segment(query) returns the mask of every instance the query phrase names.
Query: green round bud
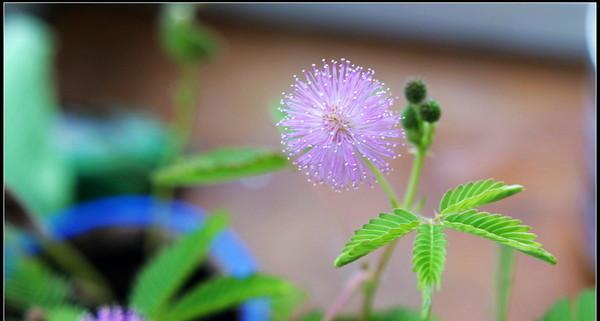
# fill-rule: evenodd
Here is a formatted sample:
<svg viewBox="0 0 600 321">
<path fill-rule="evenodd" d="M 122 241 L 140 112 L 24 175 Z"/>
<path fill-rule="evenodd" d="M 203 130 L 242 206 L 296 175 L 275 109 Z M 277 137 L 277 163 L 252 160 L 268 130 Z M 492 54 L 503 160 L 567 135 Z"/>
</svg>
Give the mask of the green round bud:
<svg viewBox="0 0 600 321">
<path fill-rule="evenodd" d="M 161 22 L 160 29 L 161 45 L 170 58 L 178 62 L 187 63 L 195 63 L 205 60 L 214 56 L 217 50 L 217 38 L 210 29 L 194 19 L 197 6 L 194 4 L 166 4 L 161 11 Z"/>
<path fill-rule="evenodd" d="M 404 128 L 408 130 L 411 130 L 418 129 L 419 125 L 419 121 L 417 113 L 413 107 L 409 106 L 403 110 L 402 115 L 401 121 Z"/>
<path fill-rule="evenodd" d="M 441 115 L 441 109 L 439 105 L 436 101 L 430 100 L 420 105 L 419 110 L 421 117 L 424 121 L 432 123 L 436 122 L 440 119 Z"/>
<path fill-rule="evenodd" d="M 425 84 L 423 81 L 416 79 L 417 80 L 412 80 L 407 83 L 405 87 L 405 97 L 410 103 L 417 104 L 421 103 L 425 98 L 427 94 L 427 89 Z"/>
</svg>

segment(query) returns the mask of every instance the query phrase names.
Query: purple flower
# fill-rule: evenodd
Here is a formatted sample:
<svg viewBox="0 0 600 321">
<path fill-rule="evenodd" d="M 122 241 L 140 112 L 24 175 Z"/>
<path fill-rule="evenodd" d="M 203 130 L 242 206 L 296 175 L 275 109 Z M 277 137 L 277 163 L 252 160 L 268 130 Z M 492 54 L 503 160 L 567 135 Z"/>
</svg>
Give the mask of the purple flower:
<svg viewBox="0 0 600 321">
<path fill-rule="evenodd" d="M 114 307 L 103 307 L 98 310 L 95 316 L 90 314 L 85 315 L 80 321 L 146 321 L 146 319 L 141 316 L 134 311 L 130 309 L 124 309 L 115 305 Z"/>
<path fill-rule="evenodd" d="M 400 118 L 399 114 L 391 110 L 394 100 L 388 88 L 384 88 L 384 84 L 373 78 L 374 71 L 370 69 L 365 70 L 342 58 L 340 62 L 333 60 L 329 63 L 323 60 L 323 67 L 318 67 L 313 63 L 311 71 L 302 70 L 303 78 L 298 78 L 295 74 L 291 92 L 283 94 L 281 111 L 287 115 L 276 125 L 284 128 L 282 143 L 291 158 L 295 158 L 294 164 L 309 176 L 309 180 L 319 184 L 326 183 L 332 186 L 335 190 L 355 188 L 362 182 L 372 183 L 376 179 L 364 163 L 363 158 L 370 161 L 381 171 L 387 174 L 391 169 L 386 158 L 394 158 L 399 155 L 393 151 L 403 133 L 399 125 Z"/>
</svg>

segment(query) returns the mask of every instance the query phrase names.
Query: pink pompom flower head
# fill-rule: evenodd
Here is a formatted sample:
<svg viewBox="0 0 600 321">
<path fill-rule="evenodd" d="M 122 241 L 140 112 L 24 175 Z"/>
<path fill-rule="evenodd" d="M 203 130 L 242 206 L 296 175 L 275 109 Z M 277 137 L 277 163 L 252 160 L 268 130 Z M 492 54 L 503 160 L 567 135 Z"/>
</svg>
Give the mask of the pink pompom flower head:
<svg viewBox="0 0 600 321">
<path fill-rule="evenodd" d="M 130 309 L 124 309 L 117 306 L 112 307 L 103 307 L 99 309 L 95 315 L 88 314 L 84 316 L 79 321 L 148 321 L 140 315 L 134 311 Z"/>
<path fill-rule="evenodd" d="M 391 170 L 387 158 L 394 158 L 399 155 L 394 151 L 400 138 L 405 135 L 399 125 L 400 115 L 391 109 L 394 101 L 389 89 L 384 84 L 373 78 L 374 71 L 370 69 L 365 70 L 343 58 L 339 61 L 323 61 L 323 67 L 318 67 L 313 63 L 311 71 L 302 70 L 303 78 L 295 76 L 291 92 L 282 94 L 281 110 L 286 116 L 276 125 L 283 128 L 282 143 L 290 158 L 294 158 L 294 164 L 309 177 L 309 181 L 321 184 L 326 183 L 336 190 L 355 188 L 364 182 L 372 185 L 376 178 L 369 170 L 363 159 L 370 161 L 381 172 L 386 173 Z"/>
</svg>

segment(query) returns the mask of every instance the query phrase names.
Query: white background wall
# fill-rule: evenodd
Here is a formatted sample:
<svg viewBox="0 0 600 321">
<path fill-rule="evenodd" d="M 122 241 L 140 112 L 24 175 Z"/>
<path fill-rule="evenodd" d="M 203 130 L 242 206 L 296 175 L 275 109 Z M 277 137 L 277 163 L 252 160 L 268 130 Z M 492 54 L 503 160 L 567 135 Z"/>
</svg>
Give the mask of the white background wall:
<svg viewBox="0 0 600 321">
<path fill-rule="evenodd" d="M 454 45 L 467 45 L 506 52 L 521 53 L 569 59 L 587 59 L 587 51 L 585 27 L 587 3 L 545 3 L 451 4 L 445 3 L 423 4 L 395 4 L 391 3 L 369 4 L 354 3 L 346 4 L 325 4 L 215 4 L 204 7 L 207 11 L 274 25 L 285 26 L 297 29 L 360 33 L 390 39 L 417 39 Z"/>
</svg>

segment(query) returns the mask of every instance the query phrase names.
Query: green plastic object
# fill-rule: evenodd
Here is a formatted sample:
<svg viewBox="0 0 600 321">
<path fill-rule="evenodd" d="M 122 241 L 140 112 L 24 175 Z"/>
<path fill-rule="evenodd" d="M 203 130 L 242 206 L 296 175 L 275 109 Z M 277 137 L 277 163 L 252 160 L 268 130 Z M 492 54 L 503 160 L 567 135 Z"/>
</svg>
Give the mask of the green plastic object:
<svg viewBox="0 0 600 321">
<path fill-rule="evenodd" d="M 42 215 L 54 212 L 66 206 L 71 202 L 74 181 L 73 174 L 61 158 L 57 151 L 51 144 L 52 128 L 57 116 L 57 101 L 54 89 L 52 62 L 54 55 L 53 39 L 47 26 L 33 17 L 20 14 L 6 16 L 5 23 L 4 58 L 5 102 L 4 106 L 5 144 L 4 156 L 6 185 L 31 213 Z"/>
<path fill-rule="evenodd" d="M 55 137 L 56 145 L 62 156 L 77 175 L 77 187 L 76 196 L 77 202 L 107 196 L 129 194 L 145 194 L 151 192 L 150 174 L 171 152 L 173 148 L 167 128 L 158 120 L 148 115 L 142 113 L 122 112 L 116 112 L 100 117 L 94 117 L 87 115 L 65 114 L 59 120 Z"/>
</svg>

